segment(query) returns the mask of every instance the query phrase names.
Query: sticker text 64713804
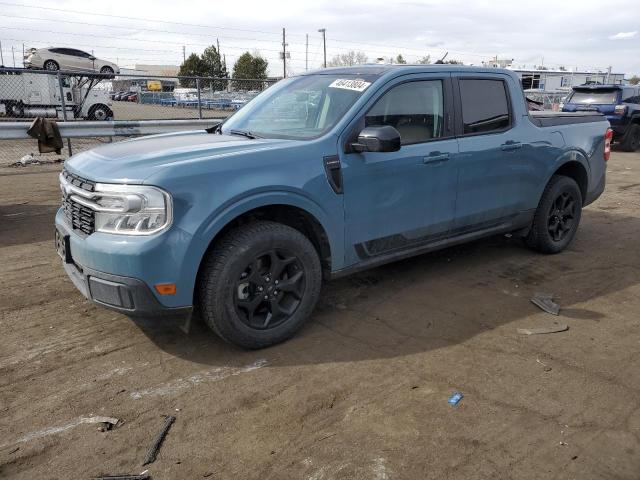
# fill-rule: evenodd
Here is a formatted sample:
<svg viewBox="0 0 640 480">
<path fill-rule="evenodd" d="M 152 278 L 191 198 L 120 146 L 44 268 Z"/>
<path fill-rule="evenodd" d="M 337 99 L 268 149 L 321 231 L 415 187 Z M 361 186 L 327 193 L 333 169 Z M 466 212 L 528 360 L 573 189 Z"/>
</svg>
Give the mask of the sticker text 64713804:
<svg viewBox="0 0 640 480">
<path fill-rule="evenodd" d="M 365 90 L 372 82 L 367 82 L 361 79 L 337 79 L 328 86 L 331 88 L 337 88 L 351 90 L 361 92 Z"/>
</svg>

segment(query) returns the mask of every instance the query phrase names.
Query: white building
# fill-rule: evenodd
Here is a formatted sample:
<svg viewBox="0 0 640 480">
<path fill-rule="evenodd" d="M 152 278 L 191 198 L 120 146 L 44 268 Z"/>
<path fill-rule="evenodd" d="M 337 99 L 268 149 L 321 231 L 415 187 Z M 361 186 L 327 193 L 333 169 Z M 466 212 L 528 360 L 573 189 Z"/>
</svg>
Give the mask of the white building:
<svg viewBox="0 0 640 480">
<path fill-rule="evenodd" d="M 588 84 L 620 84 L 624 83 L 624 73 L 596 72 L 553 70 L 525 69 L 513 69 L 521 79 L 524 90 L 559 91 L 565 90 L 568 91 L 574 86 Z"/>
</svg>

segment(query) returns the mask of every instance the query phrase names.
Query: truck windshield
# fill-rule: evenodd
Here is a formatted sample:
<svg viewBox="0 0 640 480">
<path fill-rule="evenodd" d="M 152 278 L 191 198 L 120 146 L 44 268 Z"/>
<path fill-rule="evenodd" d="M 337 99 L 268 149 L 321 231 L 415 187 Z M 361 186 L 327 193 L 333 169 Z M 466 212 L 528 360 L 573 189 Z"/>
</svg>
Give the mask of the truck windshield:
<svg viewBox="0 0 640 480">
<path fill-rule="evenodd" d="M 222 133 L 248 133 L 252 136 L 262 138 L 313 139 L 323 134 L 334 126 L 377 77 L 372 75 L 331 75 L 319 74 L 294 77 L 281 81 L 258 96 L 225 122 L 222 127 Z"/>
<path fill-rule="evenodd" d="M 581 104 L 610 104 L 617 103 L 617 94 L 619 90 L 615 89 L 605 90 L 600 90 L 576 90 L 571 94 L 566 103 Z"/>
</svg>

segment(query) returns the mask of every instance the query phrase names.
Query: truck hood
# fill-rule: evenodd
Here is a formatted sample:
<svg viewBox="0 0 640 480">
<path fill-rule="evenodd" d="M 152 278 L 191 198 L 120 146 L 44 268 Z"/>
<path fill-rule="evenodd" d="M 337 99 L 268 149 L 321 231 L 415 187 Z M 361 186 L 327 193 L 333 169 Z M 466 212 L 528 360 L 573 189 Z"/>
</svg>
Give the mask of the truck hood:
<svg viewBox="0 0 640 480">
<path fill-rule="evenodd" d="M 77 154 L 65 163 L 65 168 L 75 174 L 98 182 L 113 183 L 142 183 L 147 178 L 166 168 L 185 162 L 200 161 L 215 161 L 232 156 L 282 148 L 298 141 L 293 140 L 271 139 L 249 139 L 235 135 L 227 135 L 211 134 L 204 131 L 193 131 L 149 136 L 108 144 Z"/>
</svg>

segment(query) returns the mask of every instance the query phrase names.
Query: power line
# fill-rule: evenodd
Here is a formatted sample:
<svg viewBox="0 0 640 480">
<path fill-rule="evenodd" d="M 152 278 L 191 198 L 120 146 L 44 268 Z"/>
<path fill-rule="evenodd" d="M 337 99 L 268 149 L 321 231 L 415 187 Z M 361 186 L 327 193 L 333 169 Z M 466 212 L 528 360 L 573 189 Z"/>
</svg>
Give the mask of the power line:
<svg viewBox="0 0 640 480">
<path fill-rule="evenodd" d="M 40 10 L 56 11 L 66 13 L 72 13 L 84 15 L 97 16 L 111 18 L 115 18 L 127 20 L 138 20 L 146 22 L 159 23 L 210 29 L 215 28 L 215 29 L 241 31 L 274 35 L 278 35 L 280 33 L 248 29 L 242 29 L 230 27 L 224 27 L 208 25 L 194 24 L 183 22 L 178 22 L 154 19 L 149 19 L 138 17 L 108 14 L 93 12 L 75 10 L 41 6 L 29 4 L 25 4 L 5 2 L 0 1 L 0 5 L 5 5 L 14 7 L 29 8 Z"/>
</svg>

